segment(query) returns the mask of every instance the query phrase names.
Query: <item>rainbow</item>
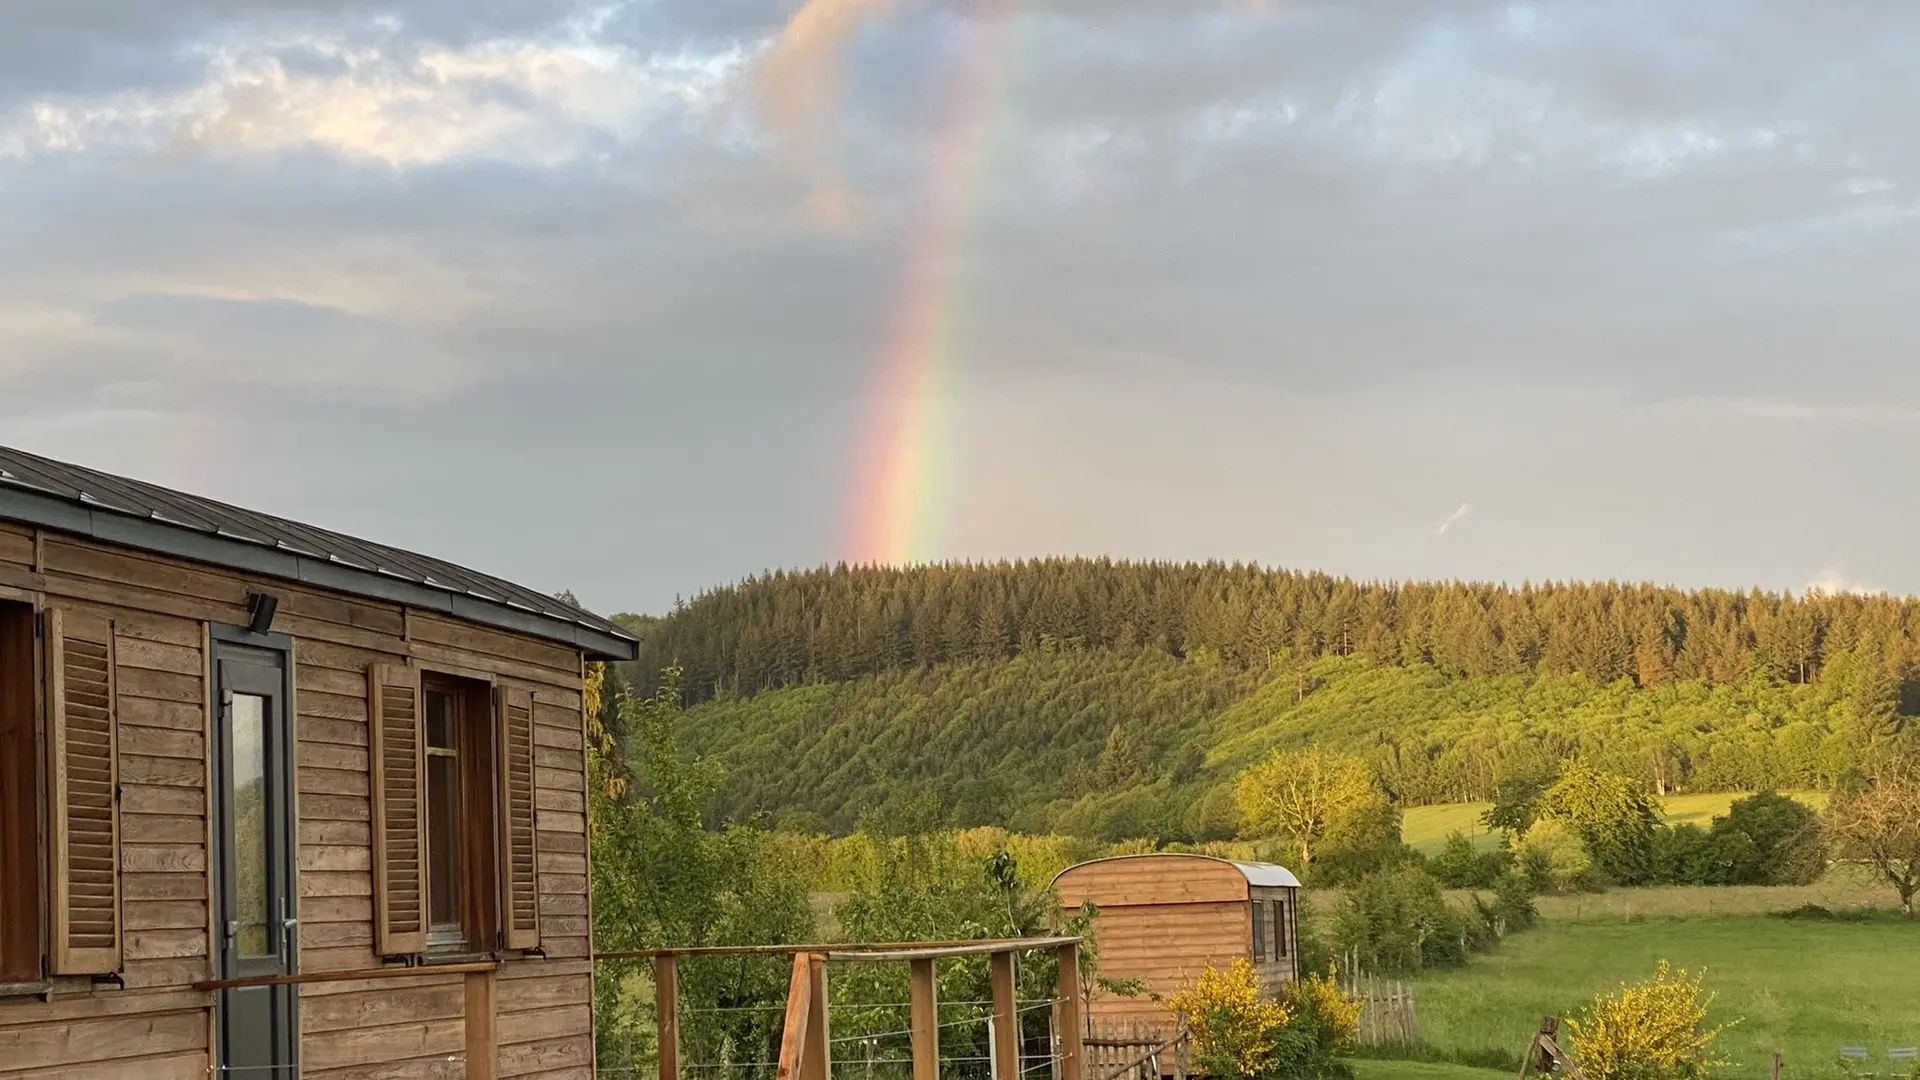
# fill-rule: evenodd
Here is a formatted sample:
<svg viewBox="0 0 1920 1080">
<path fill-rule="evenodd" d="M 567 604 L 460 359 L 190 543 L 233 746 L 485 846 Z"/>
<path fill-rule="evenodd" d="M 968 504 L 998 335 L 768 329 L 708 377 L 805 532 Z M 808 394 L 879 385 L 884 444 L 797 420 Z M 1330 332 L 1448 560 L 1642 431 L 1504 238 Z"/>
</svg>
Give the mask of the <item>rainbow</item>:
<svg viewBox="0 0 1920 1080">
<path fill-rule="evenodd" d="M 901 279 L 872 390 L 850 511 L 849 545 L 856 563 L 900 566 L 942 558 L 942 498 L 952 453 L 952 409 L 961 349 L 958 335 L 969 304 L 963 273 L 985 184 L 991 171 L 994 137 L 1010 116 L 1018 48 L 1025 17 L 1018 10 L 1019 0 L 983 0 L 984 14 L 977 21 L 984 39 L 966 50 L 948 88 L 945 123 L 931 162 L 929 188 Z"/>
</svg>

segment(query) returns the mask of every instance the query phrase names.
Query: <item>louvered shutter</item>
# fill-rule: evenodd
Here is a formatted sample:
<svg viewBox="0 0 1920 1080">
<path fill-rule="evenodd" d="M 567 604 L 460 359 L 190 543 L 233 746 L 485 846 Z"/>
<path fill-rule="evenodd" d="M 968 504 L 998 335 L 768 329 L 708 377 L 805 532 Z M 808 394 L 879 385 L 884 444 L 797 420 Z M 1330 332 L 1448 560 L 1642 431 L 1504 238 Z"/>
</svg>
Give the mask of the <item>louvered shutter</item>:
<svg viewBox="0 0 1920 1080">
<path fill-rule="evenodd" d="M 508 686 L 498 693 L 499 801 L 502 817 L 498 833 L 501 843 L 501 921 L 506 949 L 530 949 L 539 946 L 539 935 L 533 723 L 533 701 L 531 691 Z"/>
<path fill-rule="evenodd" d="M 370 741 L 376 946 L 382 956 L 424 953 L 427 941 L 426 842 L 424 823 L 424 745 L 419 674 L 409 667 L 380 664 L 370 669 Z"/>
<path fill-rule="evenodd" d="M 65 975 L 106 974 L 118 971 L 123 957 L 120 908 L 117 751 L 114 694 L 114 636 L 112 622 L 56 610 L 47 612 L 46 658 L 48 665 L 49 706 L 48 737 L 51 833 L 52 929 L 51 972 Z"/>
</svg>

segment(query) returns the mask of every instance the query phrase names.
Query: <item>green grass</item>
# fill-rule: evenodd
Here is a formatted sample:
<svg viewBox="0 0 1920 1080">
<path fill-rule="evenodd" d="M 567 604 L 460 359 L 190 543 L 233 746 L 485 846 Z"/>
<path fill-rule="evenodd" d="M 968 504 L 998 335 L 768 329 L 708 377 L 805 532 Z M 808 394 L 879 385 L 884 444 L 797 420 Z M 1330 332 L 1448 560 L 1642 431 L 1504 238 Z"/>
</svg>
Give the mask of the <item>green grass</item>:
<svg viewBox="0 0 1920 1080">
<path fill-rule="evenodd" d="M 1729 1075 L 1761 1076 L 1772 1051 L 1781 1050 L 1797 1075 L 1824 1074 L 1842 1045 L 1868 1045 L 1883 1067 L 1886 1047 L 1920 1044 L 1920 925 L 1891 920 L 1859 923 L 1791 921 L 1769 916 L 1734 916 L 1544 923 L 1463 969 L 1424 975 L 1416 983 L 1423 1039 L 1444 1052 L 1504 1048 L 1518 1054 L 1542 1015 L 1572 1015 L 1597 993 L 1649 976 L 1661 959 L 1704 975 L 1708 987 L 1718 993 L 1713 1022 L 1741 1021 L 1721 1036 L 1721 1056 L 1742 1066 Z"/>
<path fill-rule="evenodd" d="M 1509 1073 L 1441 1063 L 1368 1059 L 1354 1059 L 1350 1061 L 1356 1080 L 1497 1080 L 1512 1080 Z"/>
<path fill-rule="evenodd" d="M 1500 841 L 1498 832 L 1489 832 L 1479 818 L 1490 807 L 1489 803 L 1455 803 L 1407 808 L 1403 816 L 1402 833 L 1405 842 L 1425 854 L 1438 853 L 1451 833 L 1457 831 L 1469 837 L 1482 849 L 1497 847 Z M 1714 817 L 1723 816 L 1733 802 L 1743 797 L 1745 793 L 1708 793 L 1669 796 L 1661 800 L 1663 813 L 1667 822 L 1673 825 L 1692 824 L 1706 829 Z M 1822 792 L 1792 792 L 1791 796 L 1819 811 L 1825 808 L 1828 796 Z"/>
</svg>

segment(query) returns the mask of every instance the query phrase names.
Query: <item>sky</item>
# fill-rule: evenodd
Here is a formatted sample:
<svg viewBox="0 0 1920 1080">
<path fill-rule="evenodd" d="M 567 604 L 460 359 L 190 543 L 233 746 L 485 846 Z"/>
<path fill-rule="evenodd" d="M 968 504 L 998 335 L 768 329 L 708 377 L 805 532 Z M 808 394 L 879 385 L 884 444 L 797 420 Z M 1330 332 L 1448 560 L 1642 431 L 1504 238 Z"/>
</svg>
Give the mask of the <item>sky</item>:
<svg viewBox="0 0 1920 1080">
<path fill-rule="evenodd" d="M 1919 6 L 1899 2 L 1223 0 L 0 0 L 0 443 L 450 558 L 608 611 L 650 611 L 767 569 L 880 558 L 983 559 L 1069 554 L 1249 561 L 1378 579 L 1620 579 L 1702 586 L 1920 591 L 1920 499 L 1908 477 L 1920 447 L 1920 165 Z"/>
</svg>

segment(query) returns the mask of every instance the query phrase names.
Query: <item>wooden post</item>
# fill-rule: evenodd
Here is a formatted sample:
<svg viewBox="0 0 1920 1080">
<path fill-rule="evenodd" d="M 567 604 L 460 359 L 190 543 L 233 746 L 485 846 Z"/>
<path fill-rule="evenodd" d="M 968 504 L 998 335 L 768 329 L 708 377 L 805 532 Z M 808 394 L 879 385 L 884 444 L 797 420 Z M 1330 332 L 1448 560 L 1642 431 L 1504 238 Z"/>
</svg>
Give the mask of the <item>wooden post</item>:
<svg viewBox="0 0 1920 1080">
<path fill-rule="evenodd" d="M 465 1076 L 470 1080 L 494 1080 L 496 1073 L 496 1051 L 494 973 L 490 971 L 465 974 L 465 1009 L 464 1016 L 466 1059 Z"/>
<path fill-rule="evenodd" d="M 910 1019 L 913 1065 L 913 1080 L 939 1080 L 939 1027 L 937 1001 L 936 962 L 931 959 L 910 960 Z"/>
<path fill-rule="evenodd" d="M 809 1012 L 800 1080 L 830 1080 L 831 1067 L 830 1044 L 829 999 L 827 981 L 828 958 L 824 955 L 812 954 L 807 957 L 809 983 Z"/>
<path fill-rule="evenodd" d="M 1016 998 L 1015 956 L 1012 951 L 993 953 L 990 958 L 991 973 L 993 1032 L 992 1060 L 994 1077 L 998 1080 L 1020 1080 L 1019 1029 Z"/>
<path fill-rule="evenodd" d="M 668 953 L 654 957 L 655 994 L 658 1071 L 659 1080 L 679 1080 L 679 1039 L 677 958 Z"/>
<path fill-rule="evenodd" d="M 798 953 L 794 958 L 786 1007 L 777 1076 L 779 1080 L 798 1080 L 802 1075 L 802 1065 L 811 1014 L 811 993 L 814 985 L 810 956 Z"/>
<path fill-rule="evenodd" d="M 1771 1064 L 1771 1080 L 1781 1080 L 1783 1059 L 1781 1052 L 1777 1051 L 1772 1053 Z"/>
<path fill-rule="evenodd" d="M 1078 964 L 1078 945 L 1069 944 L 1057 948 L 1057 1003 L 1054 1010 L 1059 1059 L 1058 1075 L 1061 1080 L 1083 1080 L 1084 1026 L 1082 1015 L 1082 994 L 1081 975 Z"/>
</svg>

